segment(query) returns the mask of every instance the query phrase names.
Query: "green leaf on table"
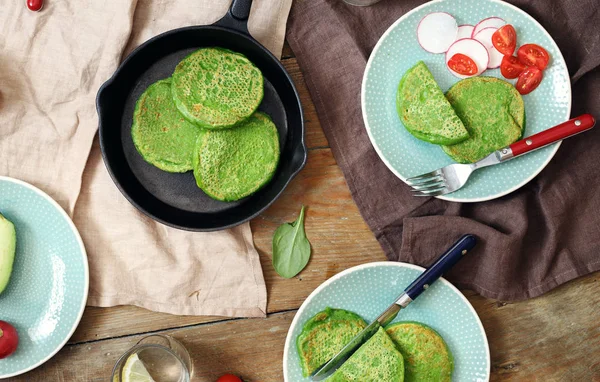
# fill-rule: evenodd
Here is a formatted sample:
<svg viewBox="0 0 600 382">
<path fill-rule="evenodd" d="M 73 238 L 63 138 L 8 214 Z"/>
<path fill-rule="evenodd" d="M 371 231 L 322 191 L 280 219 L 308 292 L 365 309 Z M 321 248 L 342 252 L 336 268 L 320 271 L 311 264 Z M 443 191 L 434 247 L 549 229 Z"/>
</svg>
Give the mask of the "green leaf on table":
<svg viewBox="0 0 600 382">
<path fill-rule="evenodd" d="M 273 264 L 274 268 L 279 275 L 285 278 L 289 278 L 293 277 L 303 270 L 310 258 L 311 252 L 310 244 L 306 236 L 304 228 L 304 214 L 305 208 L 303 205 L 298 218 L 294 223 L 284 223 L 275 231 L 273 239 Z"/>
</svg>

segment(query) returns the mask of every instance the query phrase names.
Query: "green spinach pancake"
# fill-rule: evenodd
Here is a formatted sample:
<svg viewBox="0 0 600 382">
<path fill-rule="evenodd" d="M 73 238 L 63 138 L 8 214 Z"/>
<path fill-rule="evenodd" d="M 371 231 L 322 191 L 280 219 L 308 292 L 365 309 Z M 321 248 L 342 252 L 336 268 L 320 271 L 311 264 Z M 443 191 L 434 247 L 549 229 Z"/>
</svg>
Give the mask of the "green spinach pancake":
<svg viewBox="0 0 600 382">
<path fill-rule="evenodd" d="M 198 137 L 193 158 L 194 175 L 198 186 L 208 195 L 216 200 L 227 201 L 236 201 L 252 194 L 261 188 L 270 181 L 274 174 L 279 160 L 280 153 L 278 132 L 275 125 L 267 114 L 260 112 L 256 112 L 251 117 L 234 128 L 221 130 L 203 130 Z"/>
<path fill-rule="evenodd" d="M 403 356 L 398 350 L 384 329 L 380 327 L 377 332 L 350 357 L 327 381 L 332 382 L 403 382 L 405 379 L 405 373 Z M 435 381 L 434 378 L 429 381 Z"/>
<path fill-rule="evenodd" d="M 430 71 L 423 62 L 419 61 L 416 65 L 406 72 L 399 83 L 396 100 L 397 111 L 401 121 L 406 129 L 417 138 L 435 144 L 451 145 L 466 140 L 469 136 L 467 130 L 455 112 L 439 87 Z"/>
<path fill-rule="evenodd" d="M 406 382 L 427 382 L 431 381 L 442 382 L 449 382 L 454 368 L 453 358 L 445 342 L 439 334 L 431 328 L 424 324 L 413 322 L 400 322 L 387 327 L 386 332 L 394 342 L 404 358 L 405 373 L 404 377 Z"/>
<path fill-rule="evenodd" d="M 522 136 L 525 128 L 525 110 L 523 99 L 514 86 L 503 80 L 491 77 L 474 77 L 459 81 L 448 90 L 446 96 L 458 116 L 463 122 L 469 133 L 469 138 L 461 143 L 450 145 L 442 146 L 443 151 L 458 163 L 473 163 L 485 157 L 491 153 L 515 142 Z"/>
<path fill-rule="evenodd" d="M 359 316 L 352 312 L 341 309 L 326 308 L 307 321 L 296 341 L 297 350 L 300 357 L 301 368 L 305 377 L 307 377 L 333 357 L 357 334 L 366 327 L 366 322 Z"/>
<path fill-rule="evenodd" d="M 218 129 L 229 128 L 250 117 L 257 109 L 263 98 L 263 76 L 259 69 L 243 55 L 232 51 L 220 48 L 204 48 L 194 52 L 182 60 L 177 66 L 172 76 L 172 88 L 173 98 L 177 107 L 186 119 L 199 126 L 208 129 Z"/>
<path fill-rule="evenodd" d="M 167 172 L 184 172 L 192 170 L 192 159 L 195 145 L 200 129 L 186 120 L 178 111 L 173 102 L 171 91 L 171 78 L 161 80 L 149 86 L 143 93 L 138 100 L 134 111 L 131 132 L 134 145 L 145 161 Z"/>
</svg>

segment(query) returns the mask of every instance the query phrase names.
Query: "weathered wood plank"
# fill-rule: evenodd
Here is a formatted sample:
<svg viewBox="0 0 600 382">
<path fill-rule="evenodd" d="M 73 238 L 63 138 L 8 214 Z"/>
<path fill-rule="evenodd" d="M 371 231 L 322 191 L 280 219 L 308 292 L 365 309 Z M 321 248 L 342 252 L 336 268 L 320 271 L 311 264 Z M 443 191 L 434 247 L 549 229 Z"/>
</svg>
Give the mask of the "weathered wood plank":
<svg viewBox="0 0 600 382">
<path fill-rule="evenodd" d="M 241 319 L 215 324 L 208 324 L 164 332 L 181 341 L 190 353 L 193 360 L 193 381 L 204 382 L 214 382 L 221 374 L 232 373 L 244 376 L 244 381 L 283 381 L 281 368 L 285 336 L 295 312 L 271 315 L 268 319 Z M 86 344 L 68 345 L 42 367 L 18 377 L 7 379 L 7 381 L 49 382 L 108 381 L 118 357 L 141 339 L 142 334 L 123 338 L 105 340 Z"/>
</svg>

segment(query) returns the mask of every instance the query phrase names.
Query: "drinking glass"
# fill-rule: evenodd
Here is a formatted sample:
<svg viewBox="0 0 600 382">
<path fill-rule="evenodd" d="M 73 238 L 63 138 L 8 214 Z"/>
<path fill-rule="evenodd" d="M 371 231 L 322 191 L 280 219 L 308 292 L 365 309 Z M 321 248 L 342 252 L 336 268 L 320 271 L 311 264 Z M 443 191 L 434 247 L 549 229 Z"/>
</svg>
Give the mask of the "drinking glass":
<svg viewBox="0 0 600 382">
<path fill-rule="evenodd" d="M 189 353 L 181 343 L 170 336 L 157 334 L 145 337 L 120 357 L 113 369 L 112 382 L 122 382 L 123 369 L 128 359 L 133 355 L 137 355 L 139 359 L 153 379 L 157 382 L 189 382 L 192 374 L 192 365 Z"/>
</svg>

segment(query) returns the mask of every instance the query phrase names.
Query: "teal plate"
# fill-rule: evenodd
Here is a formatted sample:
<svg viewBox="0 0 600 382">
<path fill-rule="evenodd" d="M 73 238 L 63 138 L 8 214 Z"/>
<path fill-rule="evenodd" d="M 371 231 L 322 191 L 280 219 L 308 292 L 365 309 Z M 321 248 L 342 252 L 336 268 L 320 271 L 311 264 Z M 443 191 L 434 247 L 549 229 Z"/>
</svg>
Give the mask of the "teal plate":
<svg viewBox="0 0 600 382">
<path fill-rule="evenodd" d="M 519 44 L 535 43 L 546 48 L 551 56 L 550 64 L 544 72 L 544 78 L 539 87 L 524 98 L 527 119 L 525 136 L 531 135 L 554 126 L 569 119 L 571 108 L 571 91 L 569 75 L 564 59 L 555 42 L 539 23 L 526 13 L 513 5 L 497 0 L 442 0 L 428 2 L 404 15 L 387 30 L 374 48 L 367 65 L 362 84 L 362 103 L 363 117 L 370 140 L 382 160 L 393 173 L 402 180 L 454 163 L 438 146 L 418 140 L 405 130 L 396 112 L 395 99 L 398 84 L 403 74 L 420 60 L 425 62 L 444 92 L 459 80 L 449 72 L 445 65 L 444 54 L 432 54 L 423 50 L 417 41 L 416 32 L 419 21 L 428 13 L 444 11 L 453 15 L 460 24 L 475 24 L 485 18 L 494 16 L 502 18 L 516 28 Z M 560 144 L 556 144 L 501 164 L 476 171 L 462 189 L 438 198 L 458 202 L 478 202 L 500 197 L 518 189 L 536 176 L 553 157 Z M 499 69 L 488 69 L 482 75 L 503 78 Z"/>
<path fill-rule="evenodd" d="M 61 349 L 74 332 L 82 316 L 87 298 L 89 279 L 87 258 L 83 243 L 77 230 L 70 219 L 61 207 L 45 193 L 25 182 L 5 177 L 0 177 L 0 212 L 15 225 L 17 236 L 17 245 L 13 270 L 8 286 L 0 296 L 0 319 L 8 322 L 14 325 L 19 335 L 19 345 L 16 352 L 4 359 L 0 359 L 0 379 L 21 374 L 41 365 Z"/>
<path fill-rule="evenodd" d="M 302 374 L 295 342 L 307 320 L 326 307 L 341 308 L 355 312 L 369 322 L 377 318 L 424 269 L 410 264 L 394 262 L 375 262 L 354 267 L 335 275 L 312 292 L 299 309 L 289 329 L 285 344 L 283 363 L 285 381 L 290 382 L 309 381 Z M 416 321 L 427 324 L 438 332 L 447 343 L 454 357 L 455 367 L 452 377 L 453 382 L 476 381 L 489 381 L 490 367 L 490 356 L 488 344 L 484 329 L 474 309 L 463 295 L 451 284 L 443 278 L 435 283 L 425 292 L 398 315 L 394 322 L 405 321 Z"/>
</svg>

